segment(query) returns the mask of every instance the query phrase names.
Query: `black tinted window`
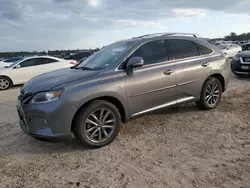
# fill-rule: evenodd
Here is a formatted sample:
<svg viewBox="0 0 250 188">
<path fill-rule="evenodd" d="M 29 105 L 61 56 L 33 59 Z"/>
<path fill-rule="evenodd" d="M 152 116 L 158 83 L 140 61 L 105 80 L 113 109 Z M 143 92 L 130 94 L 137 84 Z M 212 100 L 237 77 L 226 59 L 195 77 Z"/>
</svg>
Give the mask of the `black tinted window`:
<svg viewBox="0 0 250 188">
<path fill-rule="evenodd" d="M 40 65 L 42 64 L 42 62 L 40 58 L 33 58 L 35 59 L 30 59 L 23 61 L 25 62 L 20 63 L 21 68 L 22 67 L 26 67 Z"/>
<path fill-rule="evenodd" d="M 197 45 L 199 52 L 200 55 L 206 55 L 212 53 L 212 50 L 202 45 L 198 44 Z"/>
<path fill-rule="evenodd" d="M 57 60 L 48 58 L 42 58 L 42 64 L 46 64 L 58 62 Z"/>
<path fill-rule="evenodd" d="M 87 57 L 88 57 L 92 54 L 89 52 L 81 52 L 77 54 L 76 53 L 75 58 L 80 59 Z"/>
<path fill-rule="evenodd" d="M 196 56 L 198 56 L 199 55 L 197 47 L 193 42 L 187 40 L 173 39 L 171 40 L 167 40 L 168 46 L 168 51 L 169 59 L 171 60 L 185 58 Z"/>
<path fill-rule="evenodd" d="M 167 60 L 167 55 L 166 48 L 164 40 L 158 40 L 160 41 L 155 41 L 145 44 L 135 51 L 131 57 L 142 57 L 144 60 L 144 64 L 151 64 L 161 62 Z"/>
<path fill-rule="evenodd" d="M 250 50 L 250 44 L 246 44 L 242 46 L 242 49 L 243 51 Z"/>
</svg>

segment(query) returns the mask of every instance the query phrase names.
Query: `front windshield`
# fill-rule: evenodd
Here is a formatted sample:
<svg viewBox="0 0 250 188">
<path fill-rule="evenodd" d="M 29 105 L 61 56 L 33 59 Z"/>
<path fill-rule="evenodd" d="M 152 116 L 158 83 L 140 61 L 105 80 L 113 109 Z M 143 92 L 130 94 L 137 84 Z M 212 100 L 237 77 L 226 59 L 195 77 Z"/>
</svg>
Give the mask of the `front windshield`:
<svg viewBox="0 0 250 188">
<path fill-rule="evenodd" d="M 5 63 L 11 63 L 11 64 L 19 61 L 23 59 L 23 57 L 15 57 L 13 58 L 9 58 L 3 61 Z"/>
<path fill-rule="evenodd" d="M 76 67 L 78 68 L 99 69 L 103 69 L 113 64 L 114 63 L 123 55 L 133 46 L 134 42 L 128 41 L 130 42 L 121 41 L 123 42 L 120 42 L 114 43 L 106 47 L 95 53 L 82 62 L 81 64 Z"/>
<path fill-rule="evenodd" d="M 242 46 L 242 50 L 245 51 L 250 50 L 250 44 L 246 44 Z"/>
<path fill-rule="evenodd" d="M 219 44 L 221 45 L 218 45 L 218 48 L 222 50 L 226 49 L 228 45 L 223 44 Z"/>
<path fill-rule="evenodd" d="M 6 65 L 5 68 L 10 68 L 22 61 L 24 58 L 23 58 L 19 60 L 14 62 L 8 62 L 9 65 Z"/>
</svg>

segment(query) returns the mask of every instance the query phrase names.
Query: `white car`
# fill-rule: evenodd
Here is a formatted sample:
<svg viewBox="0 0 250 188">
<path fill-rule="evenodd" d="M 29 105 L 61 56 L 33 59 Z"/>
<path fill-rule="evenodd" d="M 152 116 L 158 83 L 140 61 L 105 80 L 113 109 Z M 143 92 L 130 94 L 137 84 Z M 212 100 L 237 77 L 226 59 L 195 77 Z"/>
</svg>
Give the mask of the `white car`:
<svg viewBox="0 0 250 188">
<path fill-rule="evenodd" d="M 6 67 L 0 67 L 0 90 L 4 90 L 9 89 L 12 85 L 16 85 L 23 84 L 29 80 L 30 79 L 38 75 L 52 71 L 77 65 L 77 62 L 74 60 L 66 60 L 50 56 L 35 56 L 31 57 L 25 58 Z"/>
<path fill-rule="evenodd" d="M 242 51 L 242 49 L 239 45 L 235 44 L 221 44 L 217 46 L 221 51 L 224 55 L 225 57 L 230 58 L 234 57 L 238 52 Z"/>
</svg>

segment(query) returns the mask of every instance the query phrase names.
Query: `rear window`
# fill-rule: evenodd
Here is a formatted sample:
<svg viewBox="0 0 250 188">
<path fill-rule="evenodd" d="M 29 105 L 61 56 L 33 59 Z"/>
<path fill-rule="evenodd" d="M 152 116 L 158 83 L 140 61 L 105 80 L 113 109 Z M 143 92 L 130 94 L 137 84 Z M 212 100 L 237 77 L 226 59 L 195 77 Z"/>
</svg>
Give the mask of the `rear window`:
<svg viewBox="0 0 250 188">
<path fill-rule="evenodd" d="M 42 64 L 46 64 L 58 62 L 57 60 L 49 58 L 42 58 Z"/>
<path fill-rule="evenodd" d="M 214 51 L 202 45 L 198 44 L 197 43 L 197 47 L 199 51 L 200 56 L 201 55 L 205 55 L 210 54 Z"/>
<path fill-rule="evenodd" d="M 178 39 L 170 39 L 172 40 L 167 40 L 168 47 L 168 51 L 169 59 L 172 60 L 186 58 L 190 57 L 199 56 L 199 53 L 197 47 L 195 43 L 191 41 Z"/>
</svg>

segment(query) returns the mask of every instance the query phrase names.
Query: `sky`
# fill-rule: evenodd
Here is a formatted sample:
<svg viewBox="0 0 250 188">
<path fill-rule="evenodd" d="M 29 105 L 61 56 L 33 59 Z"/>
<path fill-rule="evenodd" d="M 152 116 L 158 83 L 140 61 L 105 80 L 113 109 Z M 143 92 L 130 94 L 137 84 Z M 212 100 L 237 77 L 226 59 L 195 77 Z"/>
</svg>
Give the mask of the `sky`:
<svg viewBox="0 0 250 188">
<path fill-rule="evenodd" d="M 116 41 L 150 33 L 169 32 L 182 32 L 195 33 L 203 37 L 213 38 L 218 37 L 223 37 L 231 32 L 235 32 L 239 34 L 246 32 L 250 32 L 250 0 L 0 0 L 0 51 L 34 51 L 64 49 L 81 49 L 101 47 Z"/>
</svg>

